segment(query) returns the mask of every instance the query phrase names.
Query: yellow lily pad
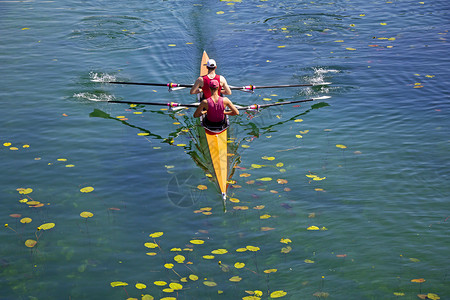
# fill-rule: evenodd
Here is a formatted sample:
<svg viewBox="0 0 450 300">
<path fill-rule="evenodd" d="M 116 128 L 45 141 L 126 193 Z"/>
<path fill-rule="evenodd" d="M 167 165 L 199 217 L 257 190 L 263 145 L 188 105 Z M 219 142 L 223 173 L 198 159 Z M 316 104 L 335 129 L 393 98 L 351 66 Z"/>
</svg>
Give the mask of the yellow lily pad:
<svg viewBox="0 0 450 300">
<path fill-rule="evenodd" d="M 266 269 L 268 270 L 264 270 L 264 273 L 268 274 L 277 272 L 277 269 Z"/>
<path fill-rule="evenodd" d="M 116 282 L 111 282 L 111 286 L 114 287 L 123 286 L 127 286 L 128 284 L 129 283 L 118 281 L 114 281 Z"/>
<path fill-rule="evenodd" d="M 94 189 L 95 188 L 88 186 L 90 187 L 85 187 L 79 190 L 83 193 L 88 193 L 93 191 Z"/>
<path fill-rule="evenodd" d="M 202 241 L 204 240 L 194 239 L 190 241 L 190 243 L 200 245 L 200 244 L 204 244 L 204 241 Z"/>
<path fill-rule="evenodd" d="M 316 226 L 311 226 L 306 229 L 308 230 L 320 230 L 320 228 Z"/>
<path fill-rule="evenodd" d="M 134 286 L 138 289 L 145 289 L 147 286 L 146 285 L 141 283 L 138 283 Z"/>
<path fill-rule="evenodd" d="M 55 223 L 46 223 L 41 225 L 37 228 L 43 230 L 48 230 L 54 227 L 55 227 Z"/>
<path fill-rule="evenodd" d="M 93 213 L 89 212 L 84 212 L 80 213 L 80 216 L 84 218 L 88 218 L 93 217 Z"/>
<path fill-rule="evenodd" d="M 292 248 L 291 246 L 286 246 L 288 247 L 284 247 L 281 249 L 281 253 L 287 254 L 287 253 L 291 252 Z"/>
<path fill-rule="evenodd" d="M 257 179 L 255 180 L 262 181 L 270 181 L 273 179 L 270 177 L 264 177 L 262 178 Z"/>
<path fill-rule="evenodd" d="M 144 244 L 145 247 L 150 248 L 157 248 L 158 246 L 158 244 L 152 242 L 148 242 Z"/>
<path fill-rule="evenodd" d="M 174 260 L 178 263 L 183 263 L 185 261 L 185 257 L 182 255 L 178 255 L 174 257 Z"/>
<path fill-rule="evenodd" d="M 269 157 L 266 156 L 262 157 L 262 159 L 269 160 L 270 161 L 275 160 L 275 157 Z"/>
<path fill-rule="evenodd" d="M 202 190 L 206 190 L 207 188 L 207 186 L 203 185 L 201 185 L 201 184 L 197 186 L 197 189 Z"/>
<path fill-rule="evenodd" d="M 25 243 L 26 247 L 32 248 L 33 247 L 37 244 L 37 241 L 30 239 L 26 240 Z"/>
<path fill-rule="evenodd" d="M 199 279 L 200 278 L 196 275 L 193 274 L 189 275 L 189 279 L 193 281 L 195 281 Z"/>
<path fill-rule="evenodd" d="M 277 290 L 279 291 L 275 291 L 270 294 L 270 297 L 273 298 L 278 298 L 283 297 L 287 294 L 286 292 L 282 290 Z"/>
<path fill-rule="evenodd" d="M 181 284 L 173 282 L 174 283 L 170 283 L 169 286 L 171 289 L 176 290 L 181 290 L 183 287 Z"/>
<path fill-rule="evenodd" d="M 255 246 L 246 246 L 246 249 L 250 251 L 255 252 L 260 250 L 260 248 Z"/>
<path fill-rule="evenodd" d="M 225 249 L 218 249 L 216 250 L 211 251 L 211 253 L 216 254 L 225 254 L 229 252 Z"/>
<path fill-rule="evenodd" d="M 149 235 L 149 236 L 153 238 L 155 238 L 159 237 L 163 235 L 163 232 L 156 232 Z"/>
<path fill-rule="evenodd" d="M 22 188 L 18 189 L 18 190 L 20 194 L 25 194 L 23 195 L 28 194 L 29 194 L 33 192 L 33 189 L 29 188 Z"/>
<path fill-rule="evenodd" d="M 32 219 L 27 217 L 23 218 L 19 221 L 24 224 L 29 223 L 33 220 Z"/>
<path fill-rule="evenodd" d="M 212 281 L 204 281 L 203 284 L 210 287 L 213 287 L 217 286 L 217 283 L 216 283 Z"/>
</svg>

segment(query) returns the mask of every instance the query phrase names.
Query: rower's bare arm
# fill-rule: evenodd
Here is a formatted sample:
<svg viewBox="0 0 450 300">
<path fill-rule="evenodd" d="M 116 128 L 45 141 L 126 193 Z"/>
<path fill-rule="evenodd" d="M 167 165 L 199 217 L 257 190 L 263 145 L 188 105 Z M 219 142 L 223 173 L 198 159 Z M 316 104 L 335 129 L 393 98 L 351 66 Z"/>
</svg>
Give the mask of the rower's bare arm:
<svg viewBox="0 0 450 300">
<path fill-rule="evenodd" d="M 198 107 L 197 108 L 193 115 L 196 119 L 197 118 L 201 116 L 207 112 L 208 105 L 206 100 L 202 100 Z"/>
<path fill-rule="evenodd" d="M 239 115 L 239 111 L 228 98 L 225 97 L 224 99 L 224 103 L 230 110 L 225 111 L 224 114 L 231 116 Z"/>
<path fill-rule="evenodd" d="M 197 94 L 201 93 L 201 88 L 203 85 L 203 79 L 202 77 L 198 77 L 190 91 L 190 94 Z"/>
<path fill-rule="evenodd" d="M 222 95 L 231 95 L 232 93 L 232 92 L 226 80 L 222 75 L 220 81 L 221 79 L 222 89 Z"/>
</svg>

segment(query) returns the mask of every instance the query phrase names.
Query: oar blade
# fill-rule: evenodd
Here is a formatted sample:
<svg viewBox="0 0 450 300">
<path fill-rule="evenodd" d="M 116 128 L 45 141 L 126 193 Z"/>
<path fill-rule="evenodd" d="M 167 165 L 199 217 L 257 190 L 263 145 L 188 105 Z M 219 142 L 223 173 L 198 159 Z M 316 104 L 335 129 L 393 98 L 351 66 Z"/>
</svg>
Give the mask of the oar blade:
<svg viewBox="0 0 450 300">
<path fill-rule="evenodd" d="M 331 96 L 319 96 L 321 97 L 313 98 L 315 100 L 322 100 L 331 98 Z"/>
</svg>

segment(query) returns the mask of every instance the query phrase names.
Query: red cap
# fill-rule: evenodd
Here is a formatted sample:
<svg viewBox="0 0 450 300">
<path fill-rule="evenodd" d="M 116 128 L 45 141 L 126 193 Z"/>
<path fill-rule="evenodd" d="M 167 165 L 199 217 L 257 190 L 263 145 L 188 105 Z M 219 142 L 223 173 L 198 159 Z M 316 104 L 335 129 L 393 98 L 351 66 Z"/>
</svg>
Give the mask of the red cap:
<svg viewBox="0 0 450 300">
<path fill-rule="evenodd" d="M 210 83 L 210 88 L 218 89 L 220 85 L 218 81 L 216 80 L 211 80 Z"/>
</svg>

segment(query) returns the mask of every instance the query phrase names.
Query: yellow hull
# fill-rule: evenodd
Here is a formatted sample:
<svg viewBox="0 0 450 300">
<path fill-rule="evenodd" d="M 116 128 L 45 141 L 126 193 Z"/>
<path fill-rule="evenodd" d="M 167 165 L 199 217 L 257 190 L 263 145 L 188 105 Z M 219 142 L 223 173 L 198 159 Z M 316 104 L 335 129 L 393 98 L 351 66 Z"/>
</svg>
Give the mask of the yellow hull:
<svg viewBox="0 0 450 300">
<path fill-rule="evenodd" d="M 206 130 L 205 130 L 208 146 L 215 172 L 216 177 L 218 184 L 223 196 L 226 196 L 227 186 L 228 167 L 227 144 L 227 130 L 224 131 L 218 134 L 210 133 Z"/>
<path fill-rule="evenodd" d="M 206 128 L 205 131 L 209 150 L 215 173 L 216 178 L 224 201 L 226 198 L 227 187 L 228 173 L 228 160 L 227 137 L 227 130 L 217 133 L 209 132 Z M 205 76 L 207 73 L 206 63 L 210 59 L 205 51 L 203 53 L 201 65 L 200 70 L 200 76 Z"/>
</svg>

